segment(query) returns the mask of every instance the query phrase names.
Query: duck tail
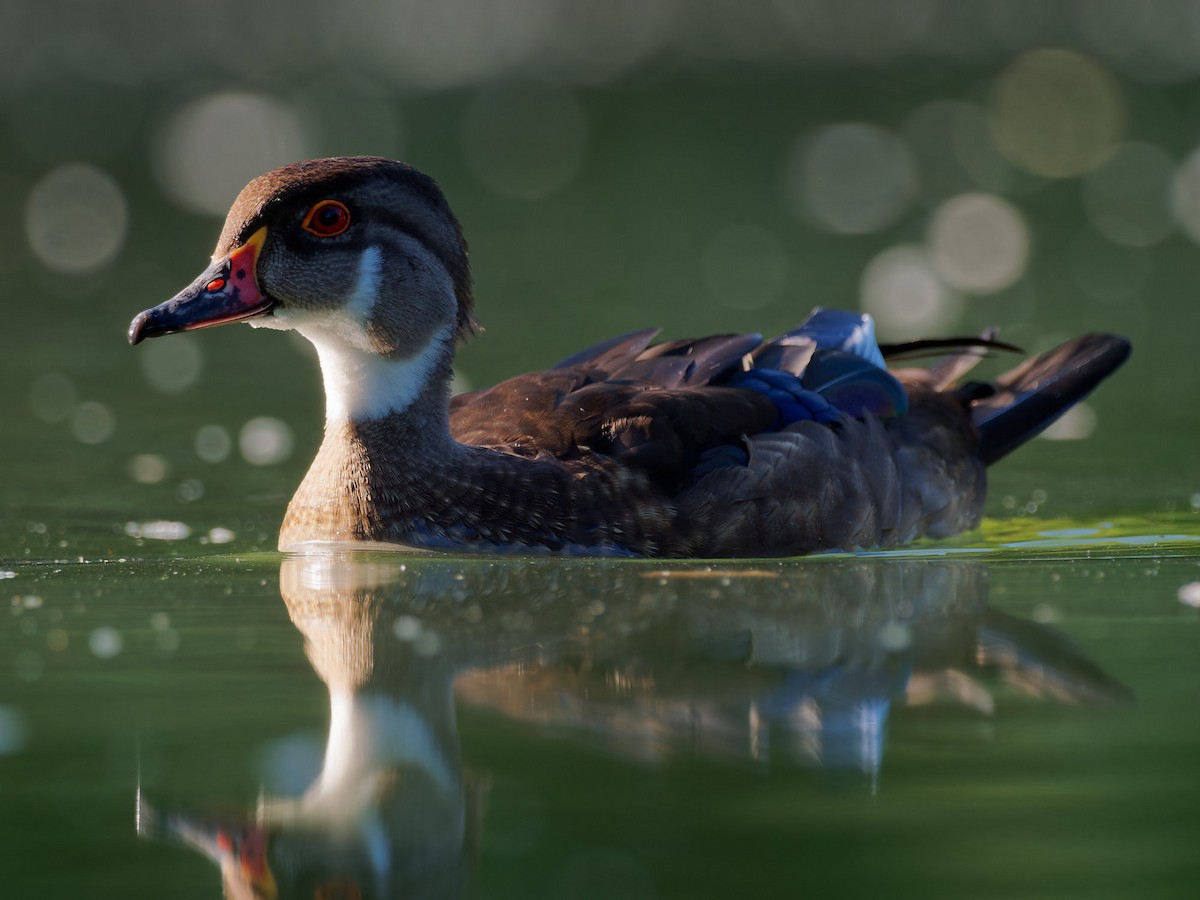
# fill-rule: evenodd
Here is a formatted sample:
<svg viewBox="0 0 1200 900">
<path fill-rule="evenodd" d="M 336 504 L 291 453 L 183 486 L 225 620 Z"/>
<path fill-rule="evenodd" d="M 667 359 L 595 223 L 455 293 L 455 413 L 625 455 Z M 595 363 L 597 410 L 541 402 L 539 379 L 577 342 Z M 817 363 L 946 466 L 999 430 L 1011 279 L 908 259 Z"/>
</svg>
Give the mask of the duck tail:
<svg viewBox="0 0 1200 900">
<path fill-rule="evenodd" d="M 965 385 L 958 390 L 972 403 L 972 418 L 979 431 L 982 460 L 990 465 L 1042 431 L 1083 398 L 1127 359 L 1131 349 L 1129 341 L 1122 336 L 1102 333 L 1092 333 L 1073 339 L 1026 362 L 996 379 L 990 391 L 984 395 L 979 384 Z"/>
</svg>

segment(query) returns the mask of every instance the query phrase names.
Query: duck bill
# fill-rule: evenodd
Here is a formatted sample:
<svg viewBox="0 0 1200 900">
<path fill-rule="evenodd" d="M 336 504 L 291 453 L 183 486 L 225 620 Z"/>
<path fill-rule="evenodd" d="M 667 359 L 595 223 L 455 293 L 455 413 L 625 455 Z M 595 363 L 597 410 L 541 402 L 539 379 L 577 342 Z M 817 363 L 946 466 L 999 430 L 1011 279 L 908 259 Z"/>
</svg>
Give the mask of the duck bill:
<svg viewBox="0 0 1200 900">
<path fill-rule="evenodd" d="M 268 230 L 263 226 L 241 246 L 225 257 L 216 260 L 185 289 L 165 303 L 140 313 L 132 322 L 129 331 L 129 342 L 135 345 L 144 339 L 252 318 L 269 313 L 275 304 L 259 288 L 256 270 L 259 255 Z"/>
<path fill-rule="evenodd" d="M 272 835 L 268 826 L 261 824 L 244 824 L 206 819 L 183 812 L 158 809 L 145 802 L 139 792 L 137 802 L 137 834 L 144 838 L 179 842 L 191 847 L 220 866 L 226 881 L 251 885 L 255 897 L 272 900 L 278 897 L 279 891 L 268 857 Z"/>
</svg>

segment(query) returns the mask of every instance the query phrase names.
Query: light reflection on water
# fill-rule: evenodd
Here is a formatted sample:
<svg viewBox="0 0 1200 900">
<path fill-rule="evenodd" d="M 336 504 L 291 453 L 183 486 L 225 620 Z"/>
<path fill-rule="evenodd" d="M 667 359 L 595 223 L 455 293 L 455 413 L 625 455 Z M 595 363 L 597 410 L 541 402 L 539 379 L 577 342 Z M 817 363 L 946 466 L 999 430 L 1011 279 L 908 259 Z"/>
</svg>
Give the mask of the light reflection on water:
<svg viewBox="0 0 1200 900">
<path fill-rule="evenodd" d="M 1151 896 L 1187 896 L 1194 872 L 1195 749 L 1200 743 L 1193 688 L 1198 682 L 1195 542 L 1145 547 L 1075 545 L 1038 551 L 936 547 L 887 554 L 721 564 L 498 558 L 455 559 L 381 554 L 285 559 L 271 553 L 195 557 L 197 534 L 180 543 L 146 541 L 147 549 L 181 558 L 7 563 L 1 575 L 13 601 L 0 629 L 0 660 L 11 661 L 0 685 L 0 781 L 11 826 L 6 897 L 216 897 L 219 877 L 204 855 L 170 845 L 184 835 L 218 855 L 262 846 L 280 888 L 336 874 L 369 880 L 385 858 L 394 883 L 424 879 L 429 893 L 505 896 L 787 896 L 800 884 L 837 884 L 836 896 L 962 897 L 964 867 L 982 897 L 1010 897 L 1054 884 L 1060 898 L 1145 896 L 1150 877 L 1167 887 Z M 139 783 L 143 832 L 165 840 L 138 840 L 131 809 Z M 240 851 L 226 877 L 244 881 Z"/>
<path fill-rule="evenodd" d="M 154 791 L 138 792 L 138 829 L 145 836 L 180 840 L 219 862 L 229 897 L 272 886 L 282 896 L 318 896 L 337 887 L 353 896 L 459 895 L 466 892 L 487 830 L 487 775 L 464 770 L 458 709 L 489 712 L 553 740 L 566 739 L 642 765 L 663 766 L 680 756 L 767 774 L 800 768 L 856 773 L 862 794 L 885 793 L 888 721 L 918 708 L 963 709 L 970 723 L 998 715 L 997 697 L 1019 694 L 1077 707 L 1119 707 L 1132 703 L 1132 693 L 1056 629 L 989 607 L 987 565 L 957 560 L 852 558 L 713 566 L 556 560 L 462 560 L 360 553 L 289 557 L 282 564 L 279 589 L 311 665 L 329 692 L 329 730 L 318 772 L 295 749 L 270 753 L 266 783 L 293 786 L 289 794 L 261 796 L 253 818 L 212 818 L 209 813 L 160 808 Z M 473 754 L 487 765 L 486 747 Z"/>
</svg>

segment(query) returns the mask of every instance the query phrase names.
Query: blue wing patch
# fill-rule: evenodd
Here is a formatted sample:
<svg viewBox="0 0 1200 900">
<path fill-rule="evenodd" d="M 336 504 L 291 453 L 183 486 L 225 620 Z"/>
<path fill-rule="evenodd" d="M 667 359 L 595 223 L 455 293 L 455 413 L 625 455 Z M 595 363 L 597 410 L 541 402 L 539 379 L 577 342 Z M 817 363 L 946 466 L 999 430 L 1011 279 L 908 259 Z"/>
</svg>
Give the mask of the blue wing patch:
<svg viewBox="0 0 1200 900">
<path fill-rule="evenodd" d="M 806 389 L 801 380 L 791 373 L 770 369 L 754 368 L 737 374 L 728 382 L 731 386 L 753 390 L 766 396 L 773 401 L 778 411 L 778 417 L 774 426 L 776 430 L 798 421 L 813 421 L 829 424 L 839 420 L 839 412 L 830 401 L 816 392 Z"/>
<path fill-rule="evenodd" d="M 868 413 L 880 416 L 904 415 L 908 408 L 908 396 L 901 383 L 885 369 L 878 367 L 865 358 L 844 351 L 828 350 L 815 353 L 800 381 L 804 388 L 818 394 L 838 409 L 854 417 L 860 417 Z"/>
<path fill-rule="evenodd" d="M 876 340 L 873 320 L 870 315 L 816 307 L 807 319 L 789 334 L 811 338 L 815 342 L 817 350 L 833 350 L 842 351 L 864 359 L 880 369 L 887 369 Z"/>
</svg>

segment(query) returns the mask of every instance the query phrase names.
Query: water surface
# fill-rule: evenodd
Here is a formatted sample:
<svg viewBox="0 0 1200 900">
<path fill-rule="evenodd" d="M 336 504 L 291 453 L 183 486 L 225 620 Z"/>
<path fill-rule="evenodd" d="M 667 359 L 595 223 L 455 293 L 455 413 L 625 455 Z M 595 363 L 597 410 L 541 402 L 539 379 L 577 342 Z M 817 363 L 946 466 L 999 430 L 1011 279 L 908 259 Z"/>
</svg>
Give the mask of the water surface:
<svg viewBox="0 0 1200 900">
<path fill-rule="evenodd" d="M 658 897 L 792 894 L 934 896 L 1189 896 L 1198 874 L 1195 837 L 1199 611 L 1179 599 L 1180 588 L 1200 578 L 1191 542 L 1143 539 L 1134 543 L 1007 550 L 997 546 L 720 565 L 614 561 L 431 558 L 365 553 L 286 558 L 273 554 L 14 563 L 3 655 L 12 661 L 1 706 L 11 897 L 218 896 L 221 874 L 201 851 L 226 857 L 227 878 L 254 880 L 228 853 L 260 840 L 278 888 L 293 897 L 354 882 L 368 895 Z"/>
</svg>

